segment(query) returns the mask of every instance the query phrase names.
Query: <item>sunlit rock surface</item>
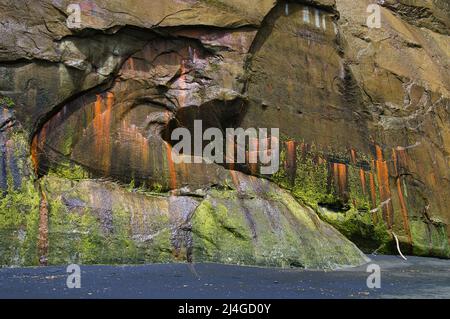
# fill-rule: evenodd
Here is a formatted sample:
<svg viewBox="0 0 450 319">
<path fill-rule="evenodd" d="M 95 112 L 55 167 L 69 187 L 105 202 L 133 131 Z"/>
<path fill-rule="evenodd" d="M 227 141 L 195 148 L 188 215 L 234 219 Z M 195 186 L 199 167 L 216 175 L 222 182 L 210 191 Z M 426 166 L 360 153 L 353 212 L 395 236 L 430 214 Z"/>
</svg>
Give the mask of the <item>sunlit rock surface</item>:
<svg viewBox="0 0 450 319">
<path fill-rule="evenodd" d="M 303 207 L 287 192 L 267 181 L 232 171 L 233 177 L 228 188 L 214 188 L 192 191 L 186 189 L 170 194 L 147 193 L 122 187 L 114 183 L 88 180 L 76 182 L 51 176 L 43 178 L 42 183 L 50 208 L 48 231 L 48 264 L 66 263 L 75 260 L 84 263 L 128 263 L 184 261 L 195 262 L 207 261 L 248 265 L 277 266 L 290 266 L 310 268 L 333 268 L 363 263 L 366 259 L 356 247 L 332 227 L 321 221 L 312 209 Z"/>
<path fill-rule="evenodd" d="M 450 190 L 450 104 L 449 41 L 450 10 L 446 1 L 382 1 L 380 29 L 366 27 L 367 7 L 373 1 L 327 0 L 293 1 L 257 0 L 80 1 L 80 25 L 69 28 L 67 7 L 72 1 L 0 1 L 0 189 L 0 265 L 60 264 L 73 261 L 87 263 L 129 263 L 186 261 L 210 261 L 236 264 L 330 268 L 361 264 L 366 261 L 360 251 L 396 252 L 394 235 L 398 237 L 403 253 L 449 258 Z M 197 164 L 178 164 L 173 161 L 171 132 L 180 126 L 193 130 L 193 120 L 203 120 L 203 130 L 211 127 L 280 128 L 280 169 L 276 174 L 261 176 L 257 165 L 246 163 L 239 165 L 215 164 L 201 158 Z"/>
</svg>

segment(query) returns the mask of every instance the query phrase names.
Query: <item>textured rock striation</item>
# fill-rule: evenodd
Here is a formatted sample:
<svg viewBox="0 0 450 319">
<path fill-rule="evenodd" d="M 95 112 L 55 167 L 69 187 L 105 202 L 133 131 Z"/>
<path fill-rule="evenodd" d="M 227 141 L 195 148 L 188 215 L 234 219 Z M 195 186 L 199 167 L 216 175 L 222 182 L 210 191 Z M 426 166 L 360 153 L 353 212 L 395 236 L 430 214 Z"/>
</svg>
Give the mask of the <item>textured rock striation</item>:
<svg viewBox="0 0 450 319">
<path fill-rule="evenodd" d="M 394 233 L 400 240 L 403 252 L 427 256 L 449 257 L 450 203 L 450 103 L 449 40 L 450 10 L 445 1 L 382 1 L 380 29 L 366 27 L 368 1 L 327 0 L 295 1 L 255 0 L 79 1 L 79 25 L 68 25 L 70 0 L 0 1 L 0 187 L 3 192 L 0 202 L 0 265 L 64 264 L 69 262 L 96 263 L 125 263 L 199 261 L 283 267 L 332 268 L 363 264 L 367 260 L 361 252 L 394 252 Z M 273 175 L 259 175 L 258 164 L 214 164 L 204 158 L 193 164 L 173 162 L 171 133 L 180 126 L 194 132 L 193 120 L 202 120 L 204 132 L 207 128 L 280 128 L 281 169 Z"/>
</svg>

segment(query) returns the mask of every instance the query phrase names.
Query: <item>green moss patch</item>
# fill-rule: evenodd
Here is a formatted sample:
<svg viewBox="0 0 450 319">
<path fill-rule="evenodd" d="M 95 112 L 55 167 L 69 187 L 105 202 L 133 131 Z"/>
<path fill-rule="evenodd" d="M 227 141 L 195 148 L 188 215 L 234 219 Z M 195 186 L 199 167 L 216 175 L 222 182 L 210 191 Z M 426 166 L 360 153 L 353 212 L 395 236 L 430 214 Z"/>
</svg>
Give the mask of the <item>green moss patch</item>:
<svg viewBox="0 0 450 319">
<path fill-rule="evenodd" d="M 9 189 L 0 200 L 0 265 L 37 265 L 39 261 L 38 259 L 37 246 L 39 222 L 39 209 L 40 197 L 32 182 L 30 181 L 23 184 L 20 190 Z"/>
</svg>

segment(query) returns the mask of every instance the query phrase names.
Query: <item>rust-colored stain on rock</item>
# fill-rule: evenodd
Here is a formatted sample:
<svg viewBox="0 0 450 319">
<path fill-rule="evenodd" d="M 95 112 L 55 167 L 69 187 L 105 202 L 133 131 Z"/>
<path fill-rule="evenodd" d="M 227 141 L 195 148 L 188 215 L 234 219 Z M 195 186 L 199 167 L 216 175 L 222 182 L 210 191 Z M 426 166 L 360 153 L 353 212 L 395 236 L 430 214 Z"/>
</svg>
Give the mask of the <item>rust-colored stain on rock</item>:
<svg viewBox="0 0 450 319">
<path fill-rule="evenodd" d="M 172 146 L 168 143 L 166 143 L 166 149 L 168 165 L 169 173 L 169 185 L 171 189 L 176 189 L 177 185 L 177 181 L 175 164 L 172 157 Z"/>
<path fill-rule="evenodd" d="M 285 167 L 289 177 L 289 178 L 292 184 L 293 182 L 294 184 L 297 167 L 297 158 L 296 147 L 297 145 L 295 141 L 287 141 L 286 144 L 286 156 Z"/>
<path fill-rule="evenodd" d="M 347 186 L 348 186 L 348 182 L 347 177 L 348 179 L 347 165 L 342 163 L 333 163 L 333 172 L 335 184 L 337 186 L 339 195 L 344 199 L 347 200 L 348 195 L 348 191 Z"/>
<path fill-rule="evenodd" d="M 399 171 L 399 166 L 406 164 L 406 155 L 405 150 L 401 150 L 393 149 L 392 152 L 392 156 L 393 160 L 396 179 L 397 192 L 400 205 L 400 208 L 403 224 L 404 229 L 408 237 L 408 240 L 411 246 L 412 244 L 412 236 L 409 224 L 409 217 L 405 199 L 403 195 L 403 191 L 401 183 L 402 177 Z M 399 154 L 396 153 L 399 152 Z"/>
<path fill-rule="evenodd" d="M 376 168 L 378 185 L 379 189 L 381 206 L 383 218 L 389 228 L 392 228 L 393 212 L 392 201 L 390 188 L 389 183 L 389 175 L 387 163 L 383 157 L 383 152 L 380 146 L 376 144 L 376 159 L 375 164 Z"/>
<path fill-rule="evenodd" d="M 366 177 L 364 169 L 360 168 L 359 170 L 360 180 L 362 188 L 362 191 L 365 196 L 366 194 Z"/>
</svg>

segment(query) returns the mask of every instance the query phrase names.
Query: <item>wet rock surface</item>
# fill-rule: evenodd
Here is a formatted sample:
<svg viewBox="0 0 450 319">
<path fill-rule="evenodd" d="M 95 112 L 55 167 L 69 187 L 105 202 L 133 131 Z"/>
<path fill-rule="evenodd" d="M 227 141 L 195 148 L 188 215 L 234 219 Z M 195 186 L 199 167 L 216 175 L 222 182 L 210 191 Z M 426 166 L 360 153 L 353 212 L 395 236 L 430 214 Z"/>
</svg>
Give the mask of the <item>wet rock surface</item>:
<svg viewBox="0 0 450 319">
<path fill-rule="evenodd" d="M 88 180 L 76 182 L 50 176 L 43 178 L 42 185 L 50 210 L 48 229 L 48 264 L 63 264 L 72 262 L 105 264 L 116 263 L 132 264 L 158 262 L 216 262 L 232 264 L 331 269 L 362 264 L 367 260 L 355 246 L 332 227 L 321 221 L 312 209 L 303 207 L 287 192 L 267 181 L 232 171 L 236 185 L 230 179 L 230 188 L 213 188 L 195 191 L 184 190 L 168 194 L 147 193 L 137 190 L 125 190 L 115 183 Z"/>
<path fill-rule="evenodd" d="M 262 299 L 299 299 L 344 298 L 357 299 L 401 298 L 444 299 L 450 297 L 449 261 L 430 258 L 409 257 L 407 262 L 395 256 L 368 256 L 381 267 L 381 289 L 369 289 L 366 284 L 367 276 L 367 265 L 339 271 L 312 271 L 296 269 L 263 268 L 210 264 L 197 264 L 185 265 L 181 264 L 126 266 L 81 266 L 81 289 L 67 289 L 66 284 L 67 275 L 65 267 L 27 268 L 0 269 L 0 297 L 5 298 L 121 298 L 165 298 L 188 299 L 192 298 L 225 299 L 257 298 Z"/>
<path fill-rule="evenodd" d="M 183 0 L 161 1 L 80 1 L 80 23 L 74 27 L 67 23 L 69 1 L 4 1 L 0 2 L 0 113 L 0 186 L 3 192 L 0 204 L 0 264 L 5 265 L 59 264 L 77 260 L 87 263 L 167 262 L 192 260 L 276 266 L 333 267 L 360 264 L 364 259 L 359 251 L 327 222 L 365 251 L 391 252 L 395 249 L 394 234 L 399 238 L 402 250 L 415 255 L 450 257 L 449 241 L 450 207 L 449 36 L 449 9 L 445 1 L 384 1 L 381 10 L 382 28 L 366 28 L 368 1 L 326 0 L 297 1 Z M 193 120 L 203 120 L 203 131 L 209 128 L 280 128 L 280 170 L 274 175 L 259 175 L 258 165 L 218 165 L 201 158 L 197 164 L 173 163 L 171 132 L 181 126 L 193 131 Z"/>
</svg>

